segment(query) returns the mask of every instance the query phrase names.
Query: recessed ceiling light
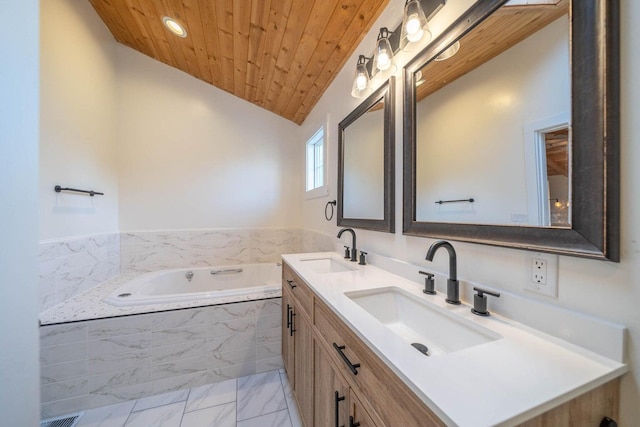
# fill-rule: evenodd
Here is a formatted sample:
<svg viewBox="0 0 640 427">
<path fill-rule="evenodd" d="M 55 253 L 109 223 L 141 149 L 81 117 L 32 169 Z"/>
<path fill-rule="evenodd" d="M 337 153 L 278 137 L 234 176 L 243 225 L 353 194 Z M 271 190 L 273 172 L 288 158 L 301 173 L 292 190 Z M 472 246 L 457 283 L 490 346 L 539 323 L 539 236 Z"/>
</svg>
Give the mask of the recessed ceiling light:
<svg viewBox="0 0 640 427">
<path fill-rule="evenodd" d="M 163 16 L 162 20 L 165 26 L 174 34 L 178 36 L 183 38 L 187 37 L 187 33 L 186 29 L 173 18 L 167 16 Z"/>
</svg>

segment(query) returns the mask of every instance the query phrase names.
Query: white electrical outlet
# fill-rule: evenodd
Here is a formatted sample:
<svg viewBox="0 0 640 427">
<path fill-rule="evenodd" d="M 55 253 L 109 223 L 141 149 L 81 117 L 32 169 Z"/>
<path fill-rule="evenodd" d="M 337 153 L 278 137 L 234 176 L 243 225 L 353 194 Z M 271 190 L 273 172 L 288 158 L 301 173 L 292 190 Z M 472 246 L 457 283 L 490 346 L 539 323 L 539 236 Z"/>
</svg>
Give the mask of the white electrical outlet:
<svg viewBox="0 0 640 427">
<path fill-rule="evenodd" d="M 532 267 L 531 281 L 537 284 L 542 285 L 547 285 L 547 263 L 545 259 L 532 258 L 532 264 L 531 269 Z"/>
<path fill-rule="evenodd" d="M 526 279 L 524 289 L 528 291 L 555 298 L 557 297 L 558 289 L 558 256 L 549 254 L 539 253 L 532 253 L 530 257 L 527 257 Z"/>
</svg>

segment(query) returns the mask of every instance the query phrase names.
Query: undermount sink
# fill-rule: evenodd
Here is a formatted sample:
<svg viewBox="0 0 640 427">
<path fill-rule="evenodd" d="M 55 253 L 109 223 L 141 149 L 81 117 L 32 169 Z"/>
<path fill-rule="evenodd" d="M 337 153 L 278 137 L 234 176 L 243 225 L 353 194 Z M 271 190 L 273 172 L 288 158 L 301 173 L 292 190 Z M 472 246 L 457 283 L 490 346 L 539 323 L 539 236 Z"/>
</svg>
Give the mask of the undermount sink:
<svg viewBox="0 0 640 427">
<path fill-rule="evenodd" d="M 304 266 L 309 268 L 312 272 L 320 274 L 343 272 L 352 271 L 356 270 L 356 268 L 340 261 L 338 261 L 332 258 L 316 258 L 312 259 L 305 259 L 301 260 Z"/>
<path fill-rule="evenodd" d="M 374 317 L 398 336 L 424 353 L 424 345 L 428 348 L 428 355 L 434 355 L 452 352 L 493 341 L 503 337 L 494 332 L 427 302 L 398 287 L 385 287 L 385 288 L 348 292 L 344 294 Z"/>
</svg>

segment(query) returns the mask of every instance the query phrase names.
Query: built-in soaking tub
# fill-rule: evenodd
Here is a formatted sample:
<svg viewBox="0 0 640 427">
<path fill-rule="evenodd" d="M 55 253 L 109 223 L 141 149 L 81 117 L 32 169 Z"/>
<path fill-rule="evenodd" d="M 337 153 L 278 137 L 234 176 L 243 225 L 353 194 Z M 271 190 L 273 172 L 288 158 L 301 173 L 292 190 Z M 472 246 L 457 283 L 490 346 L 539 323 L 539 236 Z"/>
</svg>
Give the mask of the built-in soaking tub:
<svg viewBox="0 0 640 427">
<path fill-rule="evenodd" d="M 135 276 L 125 275 L 113 279 L 75 296 L 40 314 L 41 385 L 42 418 L 46 418 L 221 381 L 261 372 L 282 368 L 281 347 L 281 265 L 274 263 L 265 264 L 247 264 L 217 267 L 164 270 Z M 115 300 L 117 305 L 109 304 L 107 300 Z M 192 271 L 191 281 L 186 277 Z M 129 293 L 129 297 L 117 297 Z"/>
<path fill-rule="evenodd" d="M 278 291 L 281 287 L 281 264 L 269 263 L 271 264 L 247 264 L 219 267 L 211 267 L 164 270 L 143 274 L 122 285 L 106 297 L 104 301 L 115 306 L 123 306 L 159 304 L 196 300 L 204 301 L 236 296 L 247 295 L 258 292 Z"/>
</svg>

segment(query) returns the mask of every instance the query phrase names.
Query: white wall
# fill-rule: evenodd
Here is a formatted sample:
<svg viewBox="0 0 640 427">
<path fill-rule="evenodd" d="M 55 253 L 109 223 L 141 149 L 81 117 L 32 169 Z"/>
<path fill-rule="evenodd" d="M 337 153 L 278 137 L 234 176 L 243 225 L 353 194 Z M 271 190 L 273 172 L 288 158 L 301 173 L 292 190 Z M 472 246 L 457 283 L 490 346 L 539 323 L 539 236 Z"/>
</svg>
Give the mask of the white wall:
<svg viewBox="0 0 640 427">
<path fill-rule="evenodd" d="M 587 314 L 625 324 L 629 329 L 628 358 L 632 371 L 623 378 L 620 425 L 635 425 L 640 417 L 640 348 L 640 319 L 638 315 L 640 298 L 640 198 L 636 183 L 640 182 L 640 169 L 634 166 L 640 159 L 640 146 L 634 142 L 640 139 L 640 123 L 632 118 L 640 116 L 640 84 L 637 80 L 640 70 L 640 58 L 635 53 L 640 51 L 640 27 L 636 24 L 640 17 L 640 3 L 632 0 L 621 0 L 622 88 L 621 114 L 623 119 L 621 144 L 622 236 L 621 248 L 622 259 L 619 264 L 563 256 L 559 258 L 559 294 L 556 301 L 526 293 L 522 290 L 526 279 L 530 252 L 463 243 L 454 243 L 459 259 L 458 273 L 459 277 L 512 293 L 525 295 L 529 298 L 544 301 Z M 373 48 L 377 29 L 383 26 L 394 27 L 402 18 L 402 2 L 393 2 L 387 8 L 321 99 L 302 126 L 303 130 L 312 128 L 319 119 L 328 113 L 332 118 L 330 139 L 337 142 L 337 123 L 360 103 L 351 97 L 350 91 L 357 54 L 369 54 Z M 401 259 L 443 273 L 448 271 L 447 257 L 438 255 L 432 264 L 423 259 L 432 239 L 403 236 L 400 230 L 393 234 L 358 230 L 358 242 L 362 249 Z M 325 199 L 316 199 L 303 202 L 302 215 L 304 227 L 333 235 L 338 231 L 335 222 L 328 222 L 323 219 L 322 207 L 326 201 L 335 198 L 336 186 L 332 178 L 329 197 Z M 402 96 L 400 83 L 396 99 L 396 231 L 402 228 Z M 473 2 L 448 2 L 431 27 L 436 34 Z M 330 177 L 337 177 L 336 147 L 333 143 L 330 147 Z"/>
<path fill-rule="evenodd" d="M 116 144 L 114 140 L 115 74 L 115 41 L 88 1 L 66 0 L 41 1 L 41 82 L 40 203 L 40 238 L 44 240 L 118 231 L 118 188 Z M 91 197 L 72 193 L 54 193 L 54 185 L 105 192 L 104 196 Z"/>
<path fill-rule="evenodd" d="M 525 144 L 533 145 L 533 139 L 527 139 L 524 130 L 532 123 L 570 112 L 569 29 L 566 15 L 520 43 L 419 102 L 417 108 L 417 154 L 418 164 L 417 183 L 417 219 L 423 221 L 504 224 L 515 222 L 537 225 L 537 204 L 528 207 L 527 178 L 532 181 L 531 186 L 535 189 L 536 175 L 528 176 L 526 171 L 536 171 L 535 156 L 526 156 Z M 465 199 L 473 196 L 476 202 L 438 205 L 437 200 Z M 463 37 L 461 51 L 465 49 L 465 41 Z M 429 76 L 428 65 L 424 75 Z"/>
<path fill-rule="evenodd" d="M 37 298 L 36 264 L 38 207 L 37 188 L 38 165 L 39 39 L 38 19 L 39 13 L 38 0 L 22 1 L 0 0 L 0 56 L 3 62 L 0 68 L 0 152 L 0 202 L 0 300 L 4 303 L 0 314 L 0 335 L 2 342 L 0 353 L 0 410 L 3 426 L 37 426 L 39 419 L 39 356 L 37 315 L 38 311 Z"/>
<path fill-rule="evenodd" d="M 304 141 L 299 140 L 297 125 L 126 47 L 118 46 L 118 70 L 117 137 L 120 156 L 120 226 L 123 231 L 139 230 L 290 226 L 298 225 L 299 200 L 303 190 L 301 170 L 296 166 L 303 153 Z"/>
</svg>

